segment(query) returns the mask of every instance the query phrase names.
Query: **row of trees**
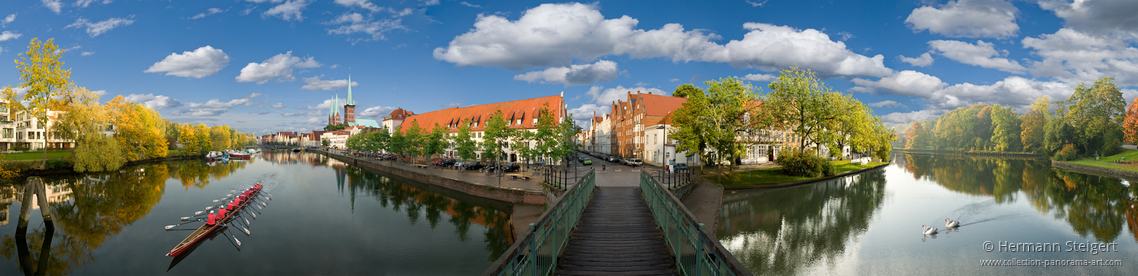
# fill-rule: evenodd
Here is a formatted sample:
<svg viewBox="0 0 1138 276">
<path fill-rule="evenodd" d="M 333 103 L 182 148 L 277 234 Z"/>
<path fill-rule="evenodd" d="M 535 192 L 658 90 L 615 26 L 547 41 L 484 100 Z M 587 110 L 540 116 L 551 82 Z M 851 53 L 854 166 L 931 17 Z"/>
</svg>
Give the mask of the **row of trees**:
<svg viewBox="0 0 1138 276">
<path fill-rule="evenodd" d="M 895 136 L 868 107 L 851 96 L 833 91 L 817 78 L 813 71 L 794 68 L 780 72 L 780 77 L 769 85 L 771 92 L 764 95 L 760 94 L 748 83 L 732 78 L 708 81 L 706 91 L 687 83 L 678 87 L 672 96 L 687 98 L 687 102 L 672 115 L 675 129 L 668 134 L 678 140 L 677 151 L 695 152 L 706 163 L 715 164 L 728 163 L 734 166 L 734 161 L 746 155 L 750 144 L 781 142 L 781 138 L 773 136 L 772 130 L 792 133 L 792 141 L 787 141 L 801 151 L 827 149 L 833 157 L 844 158 L 842 149 L 848 146 L 858 152 L 874 152 L 876 156 L 886 160 Z"/>
<path fill-rule="evenodd" d="M 519 158 L 530 160 L 540 160 L 544 158 L 559 158 L 570 155 L 576 146 L 571 138 L 578 130 L 569 116 L 564 116 L 559 124 L 556 120 L 546 104 L 542 109 L 535 130 L 530 131 L 509 127 L 502 111 L 498 110 L 485 122 L 485 128 L 481 133 L 481 142 L 475 140 L 469 119 L 463 120 L 454 134 L 437 123 L 429 131 L 420 126 L 417 120 L 406 123 L 408 126 L 398 129 L 393 133 L 386 128 L 379 130 L 349 137 L 345 144 L 349 149 L 373 152 L 390 152 L 412 157 L 429 157 L 443 154 L 448 148 L 453 149 L 461 159 L 477 159 L 480 151 L 482 160 L 505 160 L 505 151 L 512 148 Z M 546 159 L 550 164 L 556 160 Z"/>
<path fill-rule="evenodd" d="M 1120 90 L 1113 82 L 1113 78 L 1104 77 L 1090 85 L 1080 84 L 1068 99 L 1052 101 L 1046 96 L 1038 98 L 1023 115 L 1018 115 L 1013 108 L 1001 105 L 978 104 L 968 107 L 962 107 L 935 118 L 912 123 L 905 136 L 905 147 L 913 149 L 924 149 L 970 151 L 1031 152 L 1051 157 L 1058 160 L 1070 160 L 1079 155 L 1110 155 L 1120 152 L 1123 142 L 1138 143 L 1138 98 L 1127 107 Z"/>
<path fill-rule="evenodd" d="M 62 68 L 61 55 L 67 51 L 58 48 L 51 39 L 41 43 L 37 38 L 33 38 L 23 59 L 16 61 L 21 73 L 21 86 L 28 89 L 21 95 L 10 86 L 3 89 L 2 94 L 8 104 L 10 115 L 25 112 L 36 119 L 39 125 L 45 126 L 44 144 L 48 145 L 48 138 L 74 141 L 76 145 L 70 159 L 76 172 L 114 170 L 131 161 L 166 157 L 177 144 L 181 143 L 180 153 L 186 155 L 201 155 L 211 150 L 219 150 L 247 144 L 253 141 L 244 134 L 232 130 L 227 126 L 215 126 L 211 128 L 201 124 L 195 126 L 162 119 L 158 112 L 144 105 L 127 101 L 120 95 L 105 104 L 101 103 L 99 94 L 74 84 L 69 80 L 70 70 Z M 46 145 L 43 164 L 46 164 Z"/>
</svg>

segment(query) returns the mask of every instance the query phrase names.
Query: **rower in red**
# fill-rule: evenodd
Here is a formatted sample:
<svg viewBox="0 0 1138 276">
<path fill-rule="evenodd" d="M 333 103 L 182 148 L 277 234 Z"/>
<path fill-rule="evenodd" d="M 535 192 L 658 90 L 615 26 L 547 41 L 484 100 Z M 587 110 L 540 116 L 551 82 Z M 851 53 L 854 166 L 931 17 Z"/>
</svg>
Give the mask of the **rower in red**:
<svg viewBox="0 0 1138 276">
<path fill-rule="evenodd" d="M 208 214 L 207 224 L 207 225 L 211 225 L 211 226 L 216 224 L 217 215 L 212 211 Z"/>
</svg>

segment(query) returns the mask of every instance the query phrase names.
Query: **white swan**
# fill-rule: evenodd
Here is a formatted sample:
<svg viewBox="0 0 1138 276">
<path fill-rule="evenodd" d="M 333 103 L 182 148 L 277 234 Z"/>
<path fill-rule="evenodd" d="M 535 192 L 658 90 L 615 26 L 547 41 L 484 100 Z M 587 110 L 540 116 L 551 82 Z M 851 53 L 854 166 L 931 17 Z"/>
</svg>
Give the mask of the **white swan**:
<svg viewBox="0 0 1138 276">
<path fill-rule="evenodd" d="M 923 230 L 923 234 L 928 235 L 935 235 L 937 232 L 937 228 L 933 227 L 929 227 L 925 225 L 922 225 Z"/>
<path fill-rule="evenodd" d="M 946 218 L 946 228 L 955 228 L 959 226 L 959 222 L 958 221 L 954 221 L 948 218 Z"/>
</svg>

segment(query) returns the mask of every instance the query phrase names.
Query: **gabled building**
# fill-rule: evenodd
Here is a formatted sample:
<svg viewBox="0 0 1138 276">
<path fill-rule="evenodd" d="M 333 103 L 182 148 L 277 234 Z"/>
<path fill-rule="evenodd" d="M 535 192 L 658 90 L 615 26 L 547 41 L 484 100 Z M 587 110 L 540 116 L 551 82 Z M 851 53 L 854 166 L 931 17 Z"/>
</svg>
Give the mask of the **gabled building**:
<svg viewBox="0 0 1138 276">
<path fill-rule="evenodd" d="M 382 122 L 382 127 L 388 130 L 390 134 L 394 134 L 395 130 L 397 130 L 406 118 L 414 115 L 414 112 L 402 109 L 403 108 L 397 108 L 384 118 Z"/>
</svg>

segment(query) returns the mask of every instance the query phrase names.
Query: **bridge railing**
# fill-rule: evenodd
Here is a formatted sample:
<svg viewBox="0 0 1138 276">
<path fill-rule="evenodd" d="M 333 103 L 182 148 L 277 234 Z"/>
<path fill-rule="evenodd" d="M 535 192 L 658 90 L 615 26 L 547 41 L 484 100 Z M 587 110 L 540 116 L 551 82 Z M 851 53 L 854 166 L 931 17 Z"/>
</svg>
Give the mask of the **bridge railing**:
<svg viewBox="0 0 1138 276">
<path fill-rule="evenodd" d="M 569 236 L 579 220 L 595 189 L 595 170 L 590 170 L 586 175 L 564 193 L 560 200 L 550 206 L 510 248 L 491 265 L 482 275 L 551 275 L 556 270 L 559 255 L 564 249 L 569 240 Z"/>
<path fill-rule="evenodd" d="M 668 246 L 675 258 L 675 265 L 682 275 L 753 275 L 738 262 L 710 233 L 679 200 L 649 174 L 642 171 L 640 178 L 640 187 L 658 225 L 664 234 Z"/>
</svg>

